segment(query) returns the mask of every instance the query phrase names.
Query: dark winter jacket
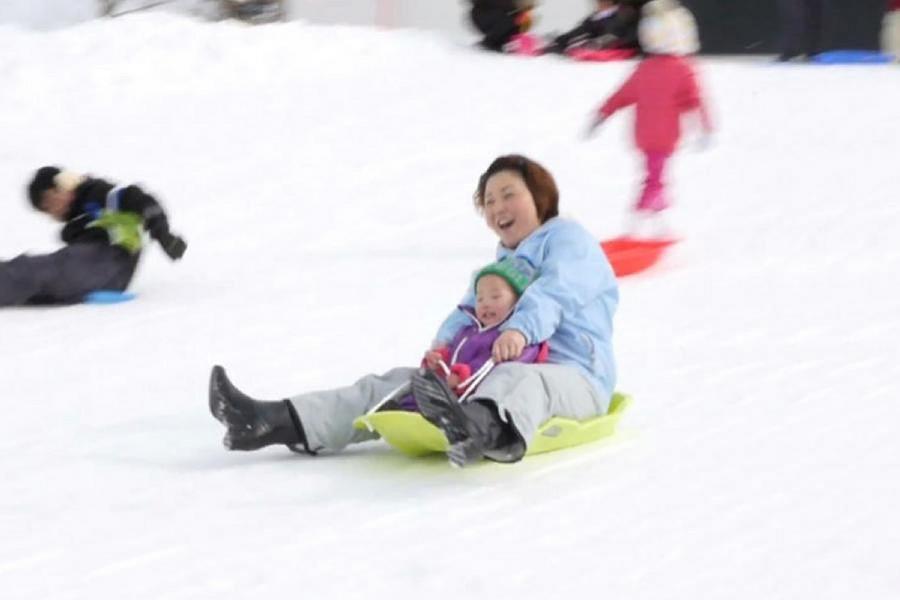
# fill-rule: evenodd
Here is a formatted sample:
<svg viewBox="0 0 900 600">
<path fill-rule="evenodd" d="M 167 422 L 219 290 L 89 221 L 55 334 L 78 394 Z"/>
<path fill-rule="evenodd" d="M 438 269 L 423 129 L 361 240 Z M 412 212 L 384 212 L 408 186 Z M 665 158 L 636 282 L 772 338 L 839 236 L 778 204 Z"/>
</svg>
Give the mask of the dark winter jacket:
<svg viewBox="0 0 900 600">
<path fill-rule="evenodd" d="M 637 16 L 640 17 L 643 7 L 647 4 L 653 0 L 620 0 L 619 5 L 621 7 L 630 9 L 636 12 Z"/>
<path fill-rule="evenodd" d="M 622 48 L 635 49 L 639 48 L 637 32 L 638 20 L 638 12 L 633 8 L 616 6 L 607 10 L 594 12 L 573 29 L 556 37 L 552 44 L 548 47 L 548 51 L 564 52 L 570 47 L 581 44 L 589 43 L 601 48 Z"/>
<path fill-rule="evenodd" d="M 503 11 L 509 13 L 515 12 L 521 9 L 523 3 L 519 0 L 472 0 L 472 6 L 473 10 L 482 11 Z"/>
<path fill-rule="evenodd" d="M 61 233 L 62 240 L 67 244 L 84 243 L 101 243 L 121 247 L 134 254 L 140 251 L 142 245 L 141 236 L 141 227 L 147 230 L 152 238 L 158 241 L 170 234 L 167 217 L 156 199 L 137 186 L 117 187 L 103 179 L 88 178 L 76 188 L 74 200 L 66 217 L 66 223 Z"/>
<path fill-rule="evenodd" d="M 484 35 L 479 45 L 488 50 L 502 52 L 515 35 L 528 29 L 530 9 L 533 3 L 521 0 L 473 0 L 470 15 L 472 23 L 478 31 Z"/>
</svg>

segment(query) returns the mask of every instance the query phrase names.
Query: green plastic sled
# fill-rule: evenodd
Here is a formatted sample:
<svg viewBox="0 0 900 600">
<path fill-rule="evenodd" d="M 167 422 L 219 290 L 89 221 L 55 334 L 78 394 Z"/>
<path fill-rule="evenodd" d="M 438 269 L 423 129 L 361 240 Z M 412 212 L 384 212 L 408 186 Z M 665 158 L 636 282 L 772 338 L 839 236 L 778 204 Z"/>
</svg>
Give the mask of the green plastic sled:
<svg viewBox="0 0 900 600">
<path fill-rule="evenodd" d="M 447 451 L 448 442 L 443 432 L 424 418 L 419 413 L 406 411 L 382 411 L 358 417 L 354 422 L 355 429 L 376 431 L 385 441 L 401 452 L 410 456 L 419 456 Z M 630 396 L 616 392 L 612 397 L 609 412 L 605 415 L 581 421 L 559 417 L 554 417 L 541 426 L 528 448 L 526 455 L 537 454 L 584 444 L 608 437 L 614 433 L 619 420 L 631 402 Z"/>
</svg>

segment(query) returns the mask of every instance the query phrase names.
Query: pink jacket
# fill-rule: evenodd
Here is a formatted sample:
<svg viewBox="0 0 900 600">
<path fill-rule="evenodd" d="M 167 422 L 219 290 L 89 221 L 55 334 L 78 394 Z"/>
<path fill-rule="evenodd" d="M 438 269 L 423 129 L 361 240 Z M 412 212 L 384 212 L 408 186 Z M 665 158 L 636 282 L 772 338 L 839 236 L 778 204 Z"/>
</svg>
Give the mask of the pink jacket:
<svg viewBox="0 0 900 600">
<path fill-rule="evenodd" d="M 680 137 L 680 118 L 682 113 L 694 110 L 699 110 L 703 128 L 708 132 L 712 128 L 691 63 L 684 57 L 668 55 L 654 55 L 643 59 L 627 81 L 599 109 L 600 114 L 606 119 L 620 109 L 636 104 L 635 134 L 637 146 L 645 152 L 673 153 Z"/>
</svg>

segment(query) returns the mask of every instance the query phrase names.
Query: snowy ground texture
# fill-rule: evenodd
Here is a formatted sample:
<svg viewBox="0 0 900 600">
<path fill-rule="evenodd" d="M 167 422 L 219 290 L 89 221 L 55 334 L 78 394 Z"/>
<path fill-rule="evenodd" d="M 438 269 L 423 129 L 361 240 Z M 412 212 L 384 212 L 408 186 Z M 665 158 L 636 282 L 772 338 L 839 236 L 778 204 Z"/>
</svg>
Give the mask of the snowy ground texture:
<svg viewBox="0 0 900 600">
<path fill-rule="evenodd" d="M 412 461 L 375 442 L 333 456 L 303 457 L 278 448 L 251 454 L 228 453 L 221 447 L 222 428 L 206 412 L 209 367 L 221 362 L 245 391 L 265 399 L 349 383 L 361 374 L 417 362 L 442 318 L 460 296 L 471 271 L 492 258 L 494 239 L 470 206 L 477 175 L 496 154 L 519 150 L 544 162 L 559 178 L 563 211 L 604 238 L 618 233 L 638 182 L 638 159 L 629 142 L 630 116 L 618 116 L 590 143 L 579 139 L 590 109 L 623 79 L 633 64 L 592 65 L 481 55 L 430 34 L 288 24 L 254 28 L 149 14 L 40 33 L 0 26 L 0 191 L 0 257 L 55 248 L 56 225 L 27 208 L 22 185 L 37 165 L 57 163 L 124 181 L 141 181 L 163 200 L 190 247 L 183 263 L 173 264 L 151 247 L 134 284 L 139 300 L 124 305 L 0 311 L 0 453 L 0 594 L 4 599 L 373 598 L 892 599 L 900 594 L 895 552 L 900 544 L 899 242 L 900 69 L 823 68 L 707 58 L 700 66 L 720 127 L 711 150 L 701 154 L 686 147 L 673 164 L 674 225 L 685 240 L 657 270 L 622 282 L 615 341 L 622 389 L 636 400 L 614 440 L 501 466 L 453 470 L 441 459 Z"/>
</svg>

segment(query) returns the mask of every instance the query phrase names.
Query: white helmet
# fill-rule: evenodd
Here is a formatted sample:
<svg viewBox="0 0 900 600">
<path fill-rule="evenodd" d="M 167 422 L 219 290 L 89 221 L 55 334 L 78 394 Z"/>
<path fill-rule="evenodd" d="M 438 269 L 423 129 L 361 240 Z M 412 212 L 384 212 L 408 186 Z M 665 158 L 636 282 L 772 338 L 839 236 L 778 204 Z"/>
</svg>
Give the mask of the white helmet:
<svg viewBox="0 0 900 600">
<path fill-rule="evenodd" d="M 639 41 L 644 51 L 650 54 L 686 55 L 698 52 L 700 48 L 699 36 L 696 22 L 691 12 L 676 0 L 653 0 L 644 6 L 638 30 Z"/>
</svg>

